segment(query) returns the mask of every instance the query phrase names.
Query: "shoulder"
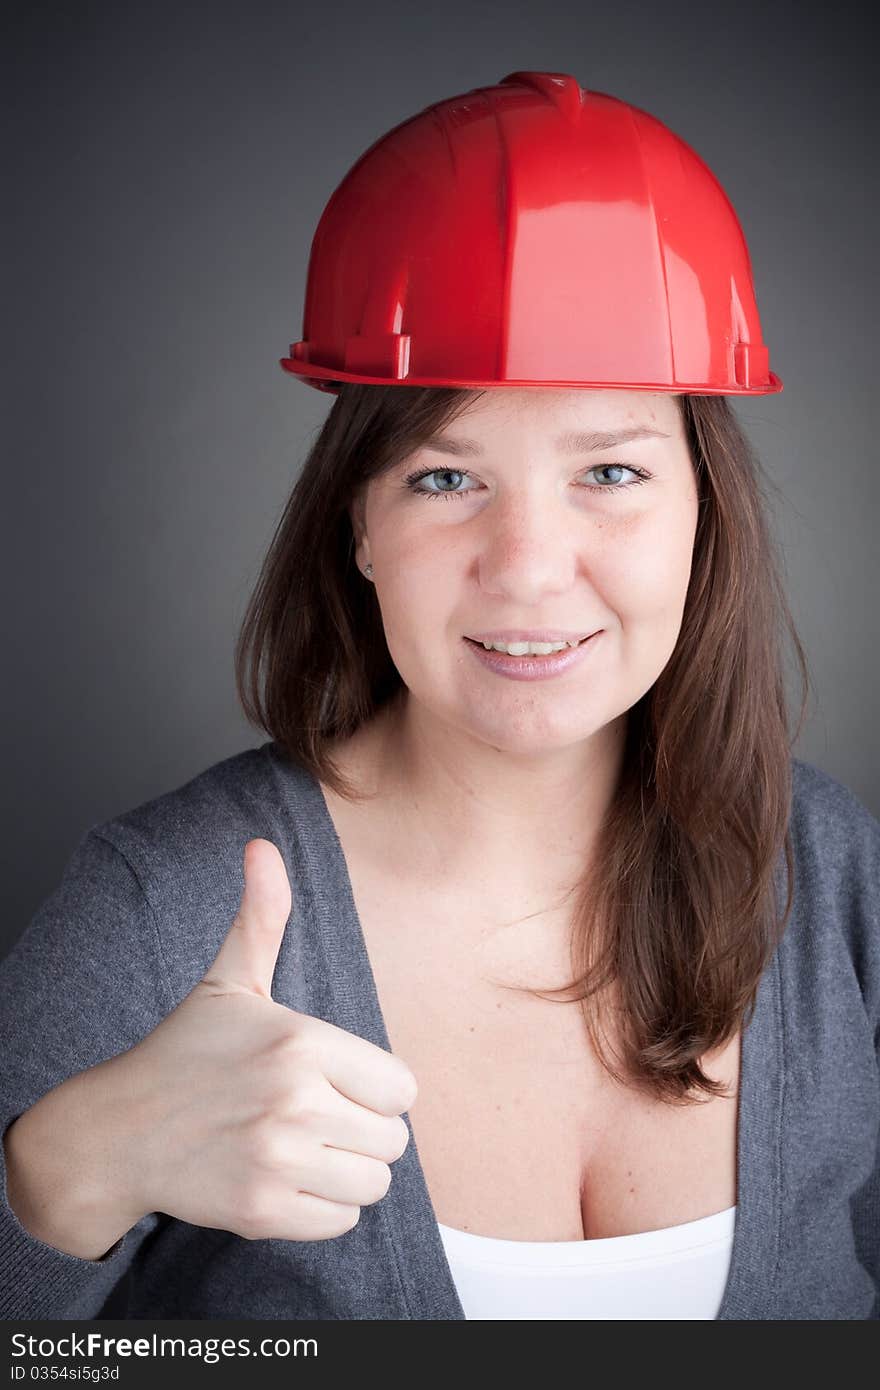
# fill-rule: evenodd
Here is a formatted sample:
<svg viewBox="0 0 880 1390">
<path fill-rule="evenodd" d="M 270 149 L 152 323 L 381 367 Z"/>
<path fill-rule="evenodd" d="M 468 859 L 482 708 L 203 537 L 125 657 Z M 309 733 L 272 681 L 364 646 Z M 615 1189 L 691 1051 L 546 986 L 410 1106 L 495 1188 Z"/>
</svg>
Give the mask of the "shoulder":
<svg viewBox="0 0 880 1390">
<path fill-rule="evenodd" d="M 198 891 L 202 897 L 237 898 L 243 885 L 243 854 L 247 841 L 260 836 L 276 843 L 287 861 L 291 829 L 303 815 L 312 812 L 319 787 L 310 774 L 283 758 L 275 742 L 268 742 L 220 760 L 179 785 L 91 828 L 90 835 L 107 841 L 125 858 L 154 908 L 180 901 L 188 891 Z"/>
<path fill-rule="evenodd" d="M 244 886 L 244 848 L 251 838 L 264 838 L 275 844 L 282 856 L 293 893 L 300 950 L 311 949 L 308 916 L 314 868 L 302 846 L 309 839 L 304 827 L 313 822 L 322 797 L 319 785 L 309 772 L 286 759 L 273 741 L 220 760 L 179 785 L 89 829 L 87 840 L 108 842 L 134 878 L 149 908 L 173 1001 L 183 997 L 214 958 L 239 907 Z"/>
<path fill-rule="evenodd" d="M 854 973 L 870 1015 L 880 1027 L 880 822 L 853 791 L 830 774 L 805 760 L 792 759 L 792 802 L 791 829 L 795 868 L 796 917 L 809 929 L 800 935 L 802 946 L 816 962 L 836 943 L 846 954 L 848 966 Z"/>
<path fill-rule="evenodd" d="M 792 758 L 793 812 L 799 819 L 803 828 L 815 828 L 820 824 L 832 827 L 836 837 L 843 834 L 844 838 L 855 830 L 860 839 L 877 848 L 880 844 L 880 822 L 850 788 L 816 765 L 801 759 Z M 838 847 L 844 849 L 845 843 Z"/>
<path fill-rule="evenodd" d="M 814 890 L 833 892 L 835 896 L 859 894 L 867 898 L 876 915 L 880 893 L 880 822 L 852 790 L 827 772 L 804 760 L 792 759 L 792 809 L 791 826 L 794 839 L 804 858 L 802 871 L 808 871 Z"/>
</svg>

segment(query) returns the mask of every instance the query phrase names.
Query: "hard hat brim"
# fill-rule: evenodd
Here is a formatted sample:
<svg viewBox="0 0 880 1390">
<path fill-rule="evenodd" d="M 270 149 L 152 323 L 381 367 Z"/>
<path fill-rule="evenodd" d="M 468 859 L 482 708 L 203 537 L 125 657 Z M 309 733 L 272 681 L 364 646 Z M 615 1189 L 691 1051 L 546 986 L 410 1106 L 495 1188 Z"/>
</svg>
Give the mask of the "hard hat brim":
<svg viewBox="0 0 880 1390">
<path fill-rule="evenodd" d="M 496 387 L 545 387 L 565 389 L 583 388 L 633 390 L 682 394 L 748 396 L 778 393 L 784 389 L 782 380 L 770 369 L 768 383 L 747 387 L 735 382 L 674 382 L 634 383 L 622 381 L 586 381 L 509 379 L 501 380 L 464 380 L 436 377 L 425 378 L 412 376 L 393 378 L 351 372 L 333 367 L 324 367 L 311 362 L 285 357 L 279 360 L 281 367 L 307 384 L 335 394 L 332 383 L 351 383 L 432 387 L 481 390 Z"/>
</svg>

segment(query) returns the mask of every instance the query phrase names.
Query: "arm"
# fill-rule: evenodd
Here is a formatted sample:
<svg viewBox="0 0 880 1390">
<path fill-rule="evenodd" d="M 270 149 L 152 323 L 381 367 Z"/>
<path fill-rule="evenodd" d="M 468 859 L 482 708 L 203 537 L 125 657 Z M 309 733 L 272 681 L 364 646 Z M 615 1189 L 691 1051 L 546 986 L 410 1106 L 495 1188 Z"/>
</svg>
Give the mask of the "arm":
<svg viewBox="0 0 880 1390">
<path fill-rule="evenodd" d="M 122 1136 L 131 1134 L 132 1117 L 117 1107 L 116 1089 L 109 1110 L 100 1106 L 98 1078 L 103 1086 L 115 1074 L 111 1061 L 156 1027 L 171 1006 L 151 908 L 127 859 L 94 828 L 79 841 L 54 892 L 45 900 L 0 966 L 0 1229 L 0 1319 L 65 1318 L 69 1309 L 97 1305 L 126 1272 L 157 1217 L 152 1213 L 134 1226 L 126 1198 Z M 95 1121 L 102 1115 L 113 1122 L 109 1131 Z M 79 1077 L 106 1062 L 103 1070 Z"/>
</svg>

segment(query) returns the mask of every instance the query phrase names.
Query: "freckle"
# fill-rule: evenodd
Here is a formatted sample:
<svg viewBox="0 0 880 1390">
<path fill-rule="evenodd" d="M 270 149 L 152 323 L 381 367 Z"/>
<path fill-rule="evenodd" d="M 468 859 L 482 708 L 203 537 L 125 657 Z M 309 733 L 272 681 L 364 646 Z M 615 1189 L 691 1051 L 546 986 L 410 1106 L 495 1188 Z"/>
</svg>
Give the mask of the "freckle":
<svg viewBox="0 0 880 1390">
<path fill-rule="evenodd" d="M 474 1024 L 469 1027 L 469 1031 L 472 1032 L 475 1030 Z"/>
<path fill-rule="evenodd" d="M 634 1193 L 635 1189 L 636 1188 L 632 1187 L 629 1190 L 629 1191 L 631 1195 Z"/>
</svg>

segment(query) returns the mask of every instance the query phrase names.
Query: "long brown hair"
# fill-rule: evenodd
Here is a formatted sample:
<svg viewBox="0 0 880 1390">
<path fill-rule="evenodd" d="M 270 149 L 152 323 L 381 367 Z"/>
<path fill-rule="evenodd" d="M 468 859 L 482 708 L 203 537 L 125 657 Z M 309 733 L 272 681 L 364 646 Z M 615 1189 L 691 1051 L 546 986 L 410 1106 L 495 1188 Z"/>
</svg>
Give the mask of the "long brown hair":
<svg viewBox="0 0 880 1390">
<path fill-rule="evenodd" d="M 789 822 L 792 793 L 791 752 L 803 723 L 810 687 L 806 658 L 785 595 L 768 521 L 762 467 L 725 396 L 680 395 L 678 402 L 699 487 L 699 511 L 688 591 L 676 648 L 653 686 L 628 712 L 623 770 L 591 860 L 573 889 L 572 982 L 558 989 L 529 991 L 546 998 L 579 999 L 598 1057 L 612 1077 L 669 1103 L 725 1093 L 700 1067 L 700 1058 L 727 1042 L 753 1015 L 759 981 L 789 920 L 794 890 Z M 235 651 L 236 685 L 245 716 L 274 740 L 282 753 L 345 798 L 359 798 L 330 756 L 328 742 L 352 733 L 404 687 L 387 647 L 376 591 L 356 567 L 349 505 L 371 479 L 393 466 L 482 393 L 475 390 L 344 384 L 312 446 L 280 519 L 243 620 Z M 800 668 L 802 695 L 796 731 L 790 735 L 784 674 L 783 629 L 788 630 Z M 780 914 L 774 877 L 784 846 L 788 896 Z M 602 1024 L 609 1008 L 617 1015 L 609 1035 Z"/>
</svg>

